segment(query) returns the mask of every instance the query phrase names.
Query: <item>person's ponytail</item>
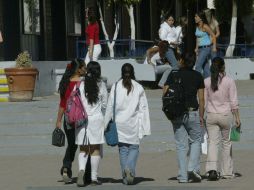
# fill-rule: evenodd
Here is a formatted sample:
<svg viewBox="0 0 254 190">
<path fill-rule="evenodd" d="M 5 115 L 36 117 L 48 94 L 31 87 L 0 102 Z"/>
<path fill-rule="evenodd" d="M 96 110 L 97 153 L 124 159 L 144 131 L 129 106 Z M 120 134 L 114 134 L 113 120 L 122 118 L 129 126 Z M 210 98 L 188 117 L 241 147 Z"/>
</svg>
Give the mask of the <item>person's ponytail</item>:
<svg viewBox="0 0 254 190">
<path fill-rule="evenodd" d="M 132 81 L 131 81 L 132 79 L 135 80 L 134 68 L 133 67 L 130 63 L 125 63 L 122 67 L 122 78 L 123 82 L 122 82 L 124 87 L 127 89 L 127 95 L 129 94 L 132 89 L 133 85 L 132 86 Z"/>
<path fill-rule="evenodd" d="M 224 68 L 225 64 L 225 63 L 223 59 L 219 57 L 215 57 L 212 61 L 212 64 L 210 68 L 211 74 L 211 88 L 213 92 L 214 90 L 214 92 L 218 90 L 218 85 L 221 80 L 224 76 L 225 66 Z"/>
<path fill-rule="evenodd" d="M 84 84 L 85 95 L 88 101 L 88 103 L 92 105 L 92 104 L 96 103 L 99 99 L 99 88 L 98 84 L 101 80 L 101 68 L 98 62 L 92 61 L 88 63 L 87 68 L 87 72 L 85 78 L 85 86 Z"/>
</svg>

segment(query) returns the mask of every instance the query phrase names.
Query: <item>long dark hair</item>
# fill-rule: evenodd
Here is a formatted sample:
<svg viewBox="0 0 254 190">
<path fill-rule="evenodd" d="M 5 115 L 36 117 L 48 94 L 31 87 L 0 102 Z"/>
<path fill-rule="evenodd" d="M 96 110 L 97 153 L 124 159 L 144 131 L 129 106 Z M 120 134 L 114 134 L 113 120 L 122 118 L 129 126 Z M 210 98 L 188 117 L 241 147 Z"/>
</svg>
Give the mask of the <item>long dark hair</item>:
<svg viewBox="0 0 254 190">
<path fill-rule="evenodd" d="M 198 15 L 203 22 L 203 23 L 208 25 L 208 22 L 205 14 L 204 11 L 201 11 L 195 14 Z M 197 24 L 198 26 L 198 23 Z"/>
<path fill-rule="evenodd" d="M 215 57 L 212 61 L 211 68 L 210 66 L 211 76 L 211 88 L 214 92 L 218 90 L 218 86 L 219 82 L 221 82 L 222 79 L 225 75 L 225 64 L 224 60 L 220 57 Z"/>
<path fill-rule="evenodd" d="M 99 63 L 94 61 L 90 61 L 87 66 L 87 72 L 85 76 L 85 86 L 84 84 L 85 95 L 88 100 L 88 103 L 91 104 L 96 103 L 99 99 L 99 88 L 98 84 L 101 80 L 101 68 Z"/>
<path fill-rule="evenodd" d="M 96 20 L 96 15 L 95 11 L 93 7 L 90 7 L 88 13 L 88 21 L 92 24 L 96 23 L 97 19 Z"/>
<path fill-rule="evenodd" d="M 132 89 L 133 85 L 132 84 L 131 79 L 135 80 L 135 78 L 134 67 L 129 63 L 125 63 L 122 67 L 121 69 L 123 82 L 122 82 L 124 87 L 127 89 L 127 95 L 129 94 Z"/>
<path fill-rule="evenodd" d="M 70 82 L 70 78 L 76 73 L 78 69 L 81 69 L 84 65 L 85 67 L 85 62 L 81 59 L 75 59 L 70 62 L 72 63 L 67 64 L 65 71 L 59 84 L 58 91 L 60 93 L 60 97 L 63 98 L 65 95 L 65 93 L 68 87 Z"/>
</svg>

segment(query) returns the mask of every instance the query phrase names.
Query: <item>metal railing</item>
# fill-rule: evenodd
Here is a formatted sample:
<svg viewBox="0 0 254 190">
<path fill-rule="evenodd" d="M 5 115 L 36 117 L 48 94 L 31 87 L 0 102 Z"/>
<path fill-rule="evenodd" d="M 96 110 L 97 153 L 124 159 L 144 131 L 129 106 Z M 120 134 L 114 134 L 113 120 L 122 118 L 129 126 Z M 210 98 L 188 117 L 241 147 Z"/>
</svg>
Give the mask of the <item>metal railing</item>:
<svg viewBox="0 0 254 190">
<path fill-rule="evenodd" d="M 117 39 L 116 41 L 115 39 L 115 44 L 113 48 L 114 50 L 114 57 L 117 58 L 137 58 L 144 57 L 146 53 L 147 49 L 148 49 L 153 46 L 154 42 L 152 41 L 141 40 L 121 39 Z M 81 58 L 85 58 L 87 50 L 86 40 L 77 40 L 76 43 L 76 56 Z M 106 58 L 110 58 L 110 55 L 109 50 L 107 44 L 108 40 L 100 40 L 100 45 L 101 43 L 102 49 L 101 56 L 99 57 Z M 131 44 L 134 43 L 135 43 L 135 51 L 131 50 Z"/>
<path fill-rule="evenodd" d="M 114 58 L 119 58 L 117 59 L 126 58 L 144 58 L 147 50 L 148 49 L 154 45 L 154 41 L 141 40 L 121 39 L 117 39 L 116 41 L 115 39 L 114 52 Z M 235 48 L 233 54 L 234 55 L 230 57 L 239 58 L 253 58 L 254 56 L 254 44 L 235 44 Z M 87 50 L 87 48 L 86 41 L 77 39 L 76 42 L 76 57 L 85 58 Z M 100 40 L 100 43 L 102 47 L 102 52 L 100 57 L 104 59 L 110 59 L 109 49 L 108 48 L 107 44 L 108 40 Z M 217 52 L 218 56 L 225 57 L 226 51 L 229 46 L 233 46 L 233 44 L 217 44 Z M 131 50 L 131 44 L 135 42 L 135 50 Z"/>
<path fill-rule="evenodd" d="M 226 54 L 227 48 L 231 46 L 235 46 L 233 53 L 233 56 L 230 57 L 239 58 L 253 58 L 254 56 L 254 44 L 217 44 L 217 52 L 219 56 L 223 57 L 227 57 Z"/>
</svg>

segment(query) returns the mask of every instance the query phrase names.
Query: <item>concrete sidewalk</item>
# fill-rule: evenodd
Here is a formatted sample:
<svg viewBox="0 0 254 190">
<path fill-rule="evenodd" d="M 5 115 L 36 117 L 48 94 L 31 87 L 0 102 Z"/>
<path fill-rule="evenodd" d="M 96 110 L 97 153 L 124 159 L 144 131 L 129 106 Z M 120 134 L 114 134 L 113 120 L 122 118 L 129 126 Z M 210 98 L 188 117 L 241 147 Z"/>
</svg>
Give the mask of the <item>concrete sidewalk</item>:
<svg viewBox="0 0 254 190">
<path fill-rule="evenodd" d="M 254 120 L 254 81 L 237 81 L 237 86 L 239 95 L 242 126 L 243 131 L 241 141 L 233 144 L 233 151 L 235 167 L 235 172 L 241 173 L 243 176 L 230 180 L 220 180 L 216 182 L 211 182 L 204 180 L 199 184 L 178 184 L 174 178 L 177 174 L 177 165 L 173 132 L 170 123 L 164 116 L 161 110 L 161 90 L 146 90 L 149 103 L 152 131 L 152 135 L 146 138 L 142 142 L 140 152 L 140 157 L 137 166 L 137 178 L 135 186 L 125 186 L 121 184 L 118 151 L 116 147 L 112 148 L 104 145 L 104 157 L 101 163 L 99 173 L 104 185 L 95 187 L 87 186 L 86 189 L 153 189 L 181 189 L 185 190 L 200 189 L 239 189 L 243 190 L 252 189 L 254 168 L 252 165 L 254 158 L 254 130 L 253 126 Z M 40 190 L 77 189 L 76 184 L 64 185 L 61 181 L 61 177 L 59 173 L 65 148 L 59 148 L 51 146 L 51 134 L 54 128 L 57 112 L 59 97 L 58 95 L 44 97 L 37 97 L 33 102 L 9 102 L 0 104 L 0 190 Z M 76 160 L 73 166 L 73 176 L 76 178 L 78 165 Z M 204 173 L 205 156 L 201 158 L 202 173 Z"/>
</svg>

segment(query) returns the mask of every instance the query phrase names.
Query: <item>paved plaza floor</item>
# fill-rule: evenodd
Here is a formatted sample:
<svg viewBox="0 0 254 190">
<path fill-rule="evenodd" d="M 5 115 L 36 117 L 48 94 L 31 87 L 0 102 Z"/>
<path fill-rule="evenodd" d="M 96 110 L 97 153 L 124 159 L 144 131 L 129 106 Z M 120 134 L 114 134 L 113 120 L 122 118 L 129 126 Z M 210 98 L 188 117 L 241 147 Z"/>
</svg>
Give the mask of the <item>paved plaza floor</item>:
<svg viewBox="0 0 254 190">
<path fill-rule="evenodd" d="M 141 144 L 140 155 L 137 166 L 137 178 L 134 186 L 126 186 L 122 185 L 120 177 L 120 168 L 117 147 L 112 148 L 104 145 L 104 156 L 100 165 L 99 172 L 103 185 L 94 187 L 89 186 L 83 187 L 87 189 L 135 189 L 146 190 L 157 189 L 162 190 L 166 189 L 173 190 L 195 190 L 205 189 L 210 190 L 225 189 L 242 190 L 253 189 L 254 174 L 254 167 L 253 165 L 254 155 L 254 81 L 251 80 L 247 81 L 236 81 L 238 90 L 242 125 L 242 132 L 241 141 L 233 144 L 233 152 L 235 171 L 243 176 L 230 180 L 220 180 L 215 182 L 211 182 L 204 179 L 200 184 L 179 184 L 174 178 L 177 174 L 177 165 L 175 147 L 172 128 L 170 122 L 165 118 L 161 109 L 161 90 L 146 90 L 149 103 L 152 131 L 152 135 L 144 139 Z M 59 173 L 65 148 L 59 148 L 51 146 L 51 134 L 54 128 L 57 112 L 59 97 L 58 95 L 43 97 L 37 97 L 31 102 L 15 102 L 0 103 L 0 190 L 68 190 L 77 189 L 76 184 L 64 185 L 62 181 Z M 77 175 L 78 165 L 76 160 L 73 164 L 73 174 L 74 180 Z M 201 163 L 202 174 L 204 174 L 205 156 L 202 156 Z"/>
</svg>

